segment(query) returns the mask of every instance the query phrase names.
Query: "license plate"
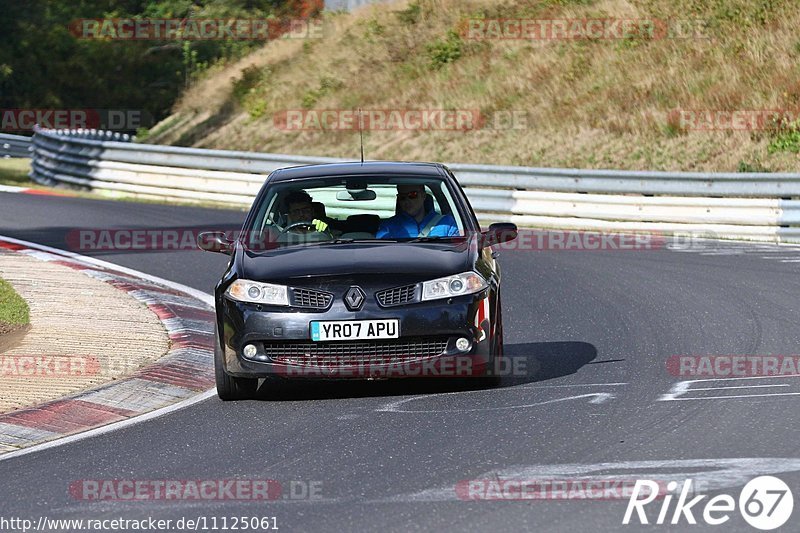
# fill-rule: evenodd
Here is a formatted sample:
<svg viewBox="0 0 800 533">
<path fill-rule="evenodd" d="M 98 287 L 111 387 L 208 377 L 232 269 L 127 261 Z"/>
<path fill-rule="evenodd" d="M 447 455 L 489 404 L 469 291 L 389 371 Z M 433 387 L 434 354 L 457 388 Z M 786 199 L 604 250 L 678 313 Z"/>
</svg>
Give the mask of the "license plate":
<svg viewBox="0 0 800 533">
<path fill-rule="evenodd" d="M 319 321 L 311 322 L 311 341 L 356 340 L 366 340 L 399 338 L 399 319 L 385 319 L 380 320 L 340 321 Z"/>
</svg>

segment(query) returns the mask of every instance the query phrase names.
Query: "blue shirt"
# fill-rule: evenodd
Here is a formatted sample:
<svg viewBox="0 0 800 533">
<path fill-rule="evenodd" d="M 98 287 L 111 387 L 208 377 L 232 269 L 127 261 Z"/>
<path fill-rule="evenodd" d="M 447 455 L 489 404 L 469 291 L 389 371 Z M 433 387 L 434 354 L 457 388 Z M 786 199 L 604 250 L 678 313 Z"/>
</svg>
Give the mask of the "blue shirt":
<svg viewBox="0 0 800 533">
<path fill-rule="evenodd" d="M 381 223 L 376 234 L 376 238 L 416 238 L 420 236 L 420 232 L 425 228 L 432 219 L 439 214 L 433 209 L 419 223 L 412 217 L 404 212 L 400 213 Z M 460 234 L 454 218 L 450 215 L 445 215 L 433 226 L 428 234 L 429 237 L 438 237 L 459 236 Z"/>
</svg>

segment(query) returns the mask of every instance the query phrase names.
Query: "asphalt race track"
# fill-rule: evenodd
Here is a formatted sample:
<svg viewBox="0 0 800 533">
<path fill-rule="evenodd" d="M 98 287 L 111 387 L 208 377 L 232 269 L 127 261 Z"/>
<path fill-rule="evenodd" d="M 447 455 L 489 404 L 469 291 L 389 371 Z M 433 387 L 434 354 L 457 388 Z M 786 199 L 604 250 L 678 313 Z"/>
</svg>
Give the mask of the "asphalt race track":
<svg viewBox="0 0 800 533">
<path fill-rule="evenodd" d="M 463 530 L 612 531 L 640 529 L 621 525 L 628 500 L 465 501 L 456 497 L 452 487 L 465 480 L 518 477 L 548 479 L 595 475 L 616 479 L 705 480 L 709 493 L 737 495 L 746 481 L 761 474 L 776 474 L 800 497 L 800 376 L 675 385 L 686 378 L 669 373 L 666 362 L 673 355 L 746 354 L 797 354 L 800 337 L 800 249 L 723 242 L 701 250 L 585 251 L 508 251 L 501 253 L 506 354 L 524 359 L 534 371 L 489 390 L 438 381 L 292 384 L 265 391 L 261 400 L 223 404 L 216 397 L 174 413 L 104 435 L 0 462 L 0 516 L 63 518 L 154 518 L 274 516 L 281 531 L 400 531 Z M 239 227 L 244 212 L 58 197 L 0 194 L 0 234 L 66 249 L 65 235 L 74 228 Z M 83 479 L 193 480 L 199 479 L 276 479 L 284 486 L 320 488 L 314 500 L 262 502 L 232 501 L 84 501 L 69 495 L 70 484 Z M 227 262 L 225 256 L 194 251 L 86 254 L 209 292 Z M 735 511 L 725 526 L 695 526 L 691 530 L 755 531 Z M 783 530 L 800 531 L 799 510 Z M 675 526 L 660 526 L 652 530 L 686 530 L 686 520 Z M 659 503 L 647 508 L 651 522 L 657 518 Z"/>
</svg>

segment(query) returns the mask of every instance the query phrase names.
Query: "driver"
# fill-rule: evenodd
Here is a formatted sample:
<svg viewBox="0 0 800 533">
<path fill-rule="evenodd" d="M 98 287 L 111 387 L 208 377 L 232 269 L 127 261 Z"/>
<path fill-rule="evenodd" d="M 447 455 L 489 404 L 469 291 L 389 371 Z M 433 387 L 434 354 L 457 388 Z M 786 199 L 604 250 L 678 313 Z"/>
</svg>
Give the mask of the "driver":
<svg viewBox="0 0 800 533">
<path fill-rule="evenodd" d="M 314 210 L 312 197 L 304 191 L 294 191 L 287 196 L 286 200 L 286 204 L 288 208 L 288 222 L 287 227 L 292 224 L 306 222 L 318 232 L 325 232 L 328 228 L 328 223 L 320 219 L 314 218 Z"/>
</svg>

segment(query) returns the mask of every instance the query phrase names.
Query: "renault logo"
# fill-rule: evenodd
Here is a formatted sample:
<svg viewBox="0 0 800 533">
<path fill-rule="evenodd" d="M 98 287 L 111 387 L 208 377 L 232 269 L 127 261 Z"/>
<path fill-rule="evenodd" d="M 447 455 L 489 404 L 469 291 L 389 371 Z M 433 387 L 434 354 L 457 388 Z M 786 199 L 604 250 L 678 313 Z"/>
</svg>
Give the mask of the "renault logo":
<svg viewBox="0 0 800 533">
<path fill-rule="evenodd" d="M 352 286 L 345 294 L 344 301 L 347 308 L 351 311 L 357 311 L 361 309 L 365 300 L 365 294 L 358 286 Z"/>
</svg>

